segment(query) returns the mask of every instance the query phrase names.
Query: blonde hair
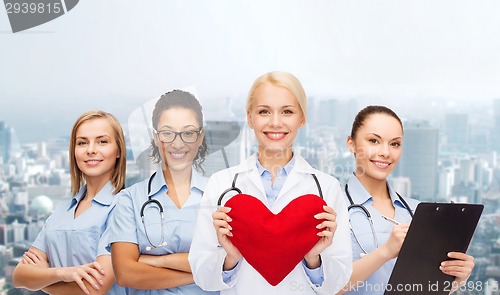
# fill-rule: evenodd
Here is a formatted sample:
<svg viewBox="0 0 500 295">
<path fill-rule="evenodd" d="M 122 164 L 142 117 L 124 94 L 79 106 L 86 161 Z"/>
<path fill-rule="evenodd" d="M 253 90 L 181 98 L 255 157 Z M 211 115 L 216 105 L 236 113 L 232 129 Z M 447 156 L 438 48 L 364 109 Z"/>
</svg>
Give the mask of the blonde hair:
<svg viewBox="0 0 500 295">
<path fill-rule="evenodd" d="M 255 92 L 257 88 L 263 84 L 268 83 L 277 86 L 283 87 L 289 90 L 296 98 L 298 102 L 305 119 L 307 118 L 307 98 L 304 90 L 299 80 L 293 75 L 291 73 L 279 71 L 274 71 L 262 75 L 255 80 L 249 91 L 246 103 L 246 108 L 247 114 L 251 110 Z"/>
<path fill-rule="evenodd" d="M 76 195 L 84 184 L 84 178 L 82 172 L 77 165 L 75 155 L 76 135 L 78 128 L 85 122 L 96 119 L 106 119 L 114 131 L 114 135 L 119 151 L 120 156 L 117 160 L 111 178 L 111 182 L 114 188 L 113 194 L 118 193 L 124 186 L 126 174 L 126 145 L 123 130 L 118 120 L 112 114 L 97 110 L 92 110 L 84 113 L 77 119 L 73 126 L 70 138 L 69 153 L 69 159 L 71 179 L 71 192 L 73 196 Z"/>
</svg>

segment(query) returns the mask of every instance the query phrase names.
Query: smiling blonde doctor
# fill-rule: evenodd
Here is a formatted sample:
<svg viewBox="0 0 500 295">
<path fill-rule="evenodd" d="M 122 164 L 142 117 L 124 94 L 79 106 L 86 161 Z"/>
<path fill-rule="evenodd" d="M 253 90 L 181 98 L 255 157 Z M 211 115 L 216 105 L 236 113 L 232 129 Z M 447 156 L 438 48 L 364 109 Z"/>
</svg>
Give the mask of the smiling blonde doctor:
<svg viewBox="0 0 500 295">
<path fill-rule="evenodd" d="M 221 290 L 221 294 L 333 294 L 346 284 L 351 273 L 352 258 L 346 207 L 338 181 L 334 178 L 311 167 L 292 147 L 298 131 L 304 125 L 306 118 L 306 97 L 302 86 L 296 77 L 286 72 L 271 72 L 257 78 L 250 90 L 247 102 L 247 118 L 249 127 L 253 129 L 258 142 L 258 152 L 239 165 L 216 173 L 209 180 L 201 204 L 189 258 L 195 282 L 204 290 Z M 325 199 L 328 206 L 324 206 L 324 212 L 317 214 L 320 239 L 287 276 L 277 286 L 272 286 L 249 264 L 230 240 L 231 230 L 230 208 L 224 207 L 217 210 L 217 201 L 222 192 L 230 186 L 236 173 L 238 177 L 236 185 L 244 193 L 256 197 L 272 212 L 277 214 L 293 200 L 305 194 L 318 194 L 318 186 L 314 180 L 313 175 L 317 177 Z"/>
</svg>

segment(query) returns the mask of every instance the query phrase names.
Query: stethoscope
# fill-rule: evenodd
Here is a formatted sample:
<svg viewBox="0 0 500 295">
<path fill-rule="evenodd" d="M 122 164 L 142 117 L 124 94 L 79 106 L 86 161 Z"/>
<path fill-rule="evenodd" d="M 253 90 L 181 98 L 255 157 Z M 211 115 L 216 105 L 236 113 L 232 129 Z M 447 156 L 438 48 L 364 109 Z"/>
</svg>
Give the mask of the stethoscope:
<svg viewBox="0 0 500 295">
<path fill-rule="evenodd" d="M 355 204 L 353 201 L 348 189 L 348 185 L 346 182 L 345 188 L 345 192 L 348 199 L 350 203 L 350 206 L 348 206 L 348 213 L 352 208 L 357 208 L 364 212 L 369 222 L 374 242 L 375 248 L 378 248 L 379 246 L 378 240 L 376 236 L 373 221 L 370 212 L 366 208 L 366 207 L 360 204 Z M 352 227 L 351 220 L 349 217 L 349 222 L 350 230 L 355 240 L 360 247 L 363 252 L 361 255 L 361 257 L 369 253 L 365 249 L 361 244 L 356 235 Z M 400 194 L 396 192 L 397 195 L 400 201 L 408 212 L 413 219 L 413 213 L 408 204 Z"/>
<path fill-rule="evenodd" d="M 146 237 L 151 246 L 146 246 L 146 251 L 150 251 L 150 250 L 162 247 L 167 245 L 167 243 L 164 239 L 164 215 L 163 208 L 161 204 L 158 200 L 152 199 L 151 194 L 150 196 L 152 181 L 157 173 L 155 171 L 150 177 L 148 183 L 148 201 L 144 202 L 141 208 L 140 214 Z M 148 235 L 147 228 L 144 216 L 144 211 L 146 206 L 156 204 L 161 218 L 161 240 L 159 244 L 153 244 L 150 239 Z"/>
<path fill-rule="evenodd" d="M 238 177 L 239 173 L 236 173 L 234 177 L 232 182 L 231 187 L 230 187 L 224 191 L 222 193 L 218 199 L 217 204 L 217 208 L 219 209 L 222 205 L 222 201 L 226 194 L 232 191 L 236 192 L 238 194 L 242 194 L 241 190 L 240 189 L 236 187 L 236 181 Z M 320 199 L 324 199 L 323 196 L 321 187 L 317 178 L 315 174 L 311 174 L 315 182 L 318 189 L 319 195 L 322 198 Z"/>
</svg>

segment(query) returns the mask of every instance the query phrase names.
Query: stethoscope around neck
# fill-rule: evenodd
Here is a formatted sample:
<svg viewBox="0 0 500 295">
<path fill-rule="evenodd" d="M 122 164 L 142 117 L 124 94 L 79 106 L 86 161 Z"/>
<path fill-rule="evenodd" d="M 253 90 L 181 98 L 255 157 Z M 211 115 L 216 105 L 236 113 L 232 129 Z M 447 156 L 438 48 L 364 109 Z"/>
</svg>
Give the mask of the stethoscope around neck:
<svg viewBox="0 0 500 295">
<path fill-rule="evenodd" d="M 348 185 L 346 182 L 345 188 L 345 192 L 350 204 L 348 207 L 348 213 L 352 209 L 357 208 L 362 210 L 368 219 L 372 234 L 375 247 L 375 249 L 379 247 L 378 239 L 377 239 L 371 214 L 366 207 L 360 204 L 355 204 L 349 192 Z M 355 240 L 363 252 L 361 255 L 361 257 L 369 253 L 365 249 L 361 244 L 356 235 L 352 227 L 351 221 L 349 217 L 350 230 Z M 413 219 L 413 213 L 408 204 L 400 194 L 396 192 L 397 195 L 400 201 L 408 212 Z"/>
<path fill-rule="evenodd" d="M 150 177 L 148 183 L 148 200 L 144 202 L 141 208 L 140 213 L 141 219 L 144 229 L 146 237 L 151 246 L 147 246 L 145 251 L 150 251 L 153 249 L 159 248 L 167 245 L 167 243 L 164 239 L 164 215 L 163 208 L 161 204 L 158 200 L 152 199 L 152 195 L 150 195 L 152 182 L 157 172 L 154 172 Z M 159 244 L 154 244 L 150 239 L 147 230 L 147 228 L 144 216 L 144 212 L 147 206 L 154 204 L 157 206 L 161 219 L 161 240 Z"/>
<path fill-rule="evenodd" d="M 232 192 L 232 191 L 237 193 L 238 194 L 242 194 L 242 191 L 238 188 L 236 186 L 236 181 L 238 177 L 239 173 L 235 173 L 234 177 L 231 185 L 232 186 L 222 192 L 218 199 L 217 204 L 217 208 L 221 208 L 223 199 L 225 197 L 227 193 Z M 324 200 L 322 190 L 319 182 L 315 174 L 311 174 L 315 182 L 318 189 L 319 195 Z"/>
</svg>

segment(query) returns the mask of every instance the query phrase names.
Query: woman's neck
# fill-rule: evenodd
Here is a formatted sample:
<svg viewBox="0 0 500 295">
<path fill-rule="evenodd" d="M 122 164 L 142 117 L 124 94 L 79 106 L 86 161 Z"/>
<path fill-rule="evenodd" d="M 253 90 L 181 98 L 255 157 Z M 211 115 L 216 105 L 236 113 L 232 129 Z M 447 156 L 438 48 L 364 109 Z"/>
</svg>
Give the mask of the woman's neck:
<svg viewBox="0 0 500 295">
<path fill-rule="evenodd" d="M 188 168 L 179 170 L 174 169 L 170 169 L 167 167 L 163 169 L 163 173 L 167 186 L 167 195 L 174 203 L 178 208 L 182 208 L 185 203 L 189 197 L 191 184 L 192 168 L 190 165 Z"/>
<path fill-rule="evenodd" d="M 93 199 L 106 184 L 109 180 L 110 182 L 110 177 L 105 177 L 99 176 L 101 177 L 85 177 L 86 185 L 86 194 L 84 198 L 85 199 Z"/>
<path fill-rule="evenodd" d="M 292 159 L 293 153 L 292 148 L 286 150 L 274 152 L 266 151 L 261 151 L 259 148 L 258 158 L 259 162 L 266 170 L 270 171 L 274 178 L 276 175 L 278 170 L 283 167 Z"/>
<path fill-rule="evenodd" d="M 372 197 L 375 200 L 379 200 L 386 199 L 390 198 L 389 193 L 387 187 L 387 183 L 386 179 L 381 180 L 370 177 L 362 173 L 356 173 L 357 178 L 366 190 Z"/>
<path fill-rule="evenodd" d="M 165 170 L 165 168 L 163 169 L 163 173 L 166 183 L 171 185 L 173 184 L 176 186 L 181 186 L 190 185 L 192 172 L 192 168 L 179 170 L 169 169 L 167 166 Z"/>
</svg>

